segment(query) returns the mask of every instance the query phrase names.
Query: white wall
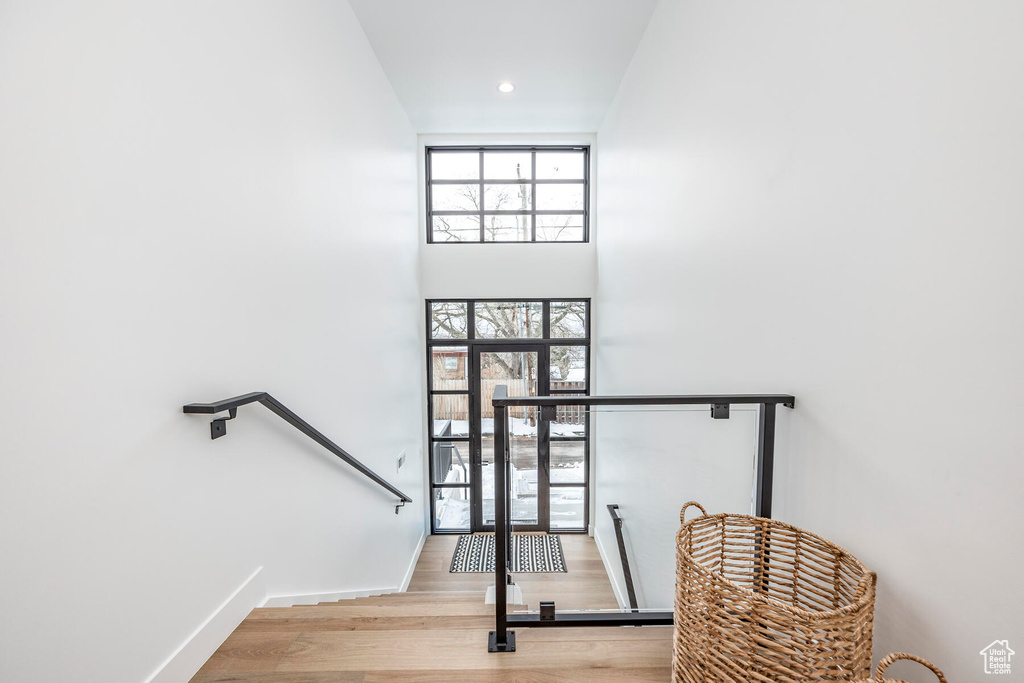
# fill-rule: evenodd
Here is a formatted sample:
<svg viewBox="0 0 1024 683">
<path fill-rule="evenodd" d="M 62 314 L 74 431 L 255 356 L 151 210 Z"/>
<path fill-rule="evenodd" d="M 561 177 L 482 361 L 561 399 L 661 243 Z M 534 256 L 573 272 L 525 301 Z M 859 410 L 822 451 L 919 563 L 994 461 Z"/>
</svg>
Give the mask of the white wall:
<svg viewBox="0 0 1024 683">
<path fill-rule="evenodd" d="M 141 3 L 5 2 L 0 9 L 0 316 L 0 533 L 3 538 L 0 679 L 7 681 L 144 681 L 258 566 L 271 596 L 399 586 L 424 530 L 420 305 L 417 283 L 415 136 L 347 3 L 254 1 Z M 396 516 L 392 499 L 260 406 L 242 408 L 223 439 L 210 442 L 207 418 L 181 414 L 183 403 L 215 400 L 254 390 L 269 391 L 417 500 Z M 399 475 L 395 459 L 404 448 L 409 460 Z"/>
<path fill-rule="evenodd" d="M 980 650 L 996 638 L 1024 644 L 1020 566 L 1024 563 L 1022 434 L 1017 425 L 1024 402 L 1024 326 L 1021 319 L 1024 159 L 1024 49 L 1024 5 L 1007 0 L 983 3 L 887 2 L 686 2 L 662 0 L 600 132 L 599 289 L 596 299 L 598 392 L 605 393 L 793 392 L 796 410 L 781 409 L 776 491 L 776 516 L 821 533 L 849 549 L 879 574 L 875 654 L 902 649 L 934 659 L 954 681 L 982 678 Z"/>
</svg>

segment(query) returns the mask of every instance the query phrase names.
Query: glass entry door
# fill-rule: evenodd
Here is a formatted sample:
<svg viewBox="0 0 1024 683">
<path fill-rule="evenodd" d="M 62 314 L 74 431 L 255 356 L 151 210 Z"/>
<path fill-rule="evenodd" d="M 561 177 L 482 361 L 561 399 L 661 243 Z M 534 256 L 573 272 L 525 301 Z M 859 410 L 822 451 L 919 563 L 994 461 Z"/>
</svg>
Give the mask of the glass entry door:
<svg viewBox="0 0 1024 683">
<path fill-rule="evenodd" d="M 590 301 L 585 299 L 450 299 L 426 301 L 427 343 L 427 391 L 432 533 L 464 533 L 494 530 L 494 445 L 492 397 L 495 387 L 505 384 L 510 396 L 561 396 L 588 395 L 590 386 Z M 561 406 L 542 410 L 521 408 L 510 412 L 510 452 L 513 469 L 511 518 L 518 529 L 570 533 L 586 533 L 589 523 L 589 422 L 586 411 L 578 406 Z"/>
<path fill-rule="evenodd" d="M 480 487 L 474 496 L 473 530 L 494 531 L 494 469 L 495 465 L 493 408 L 491 403 L 495 387 L 505 384 L 509 396 L 531 396 L 546 395 L 548 390 L 548 362 L 542 346 L 518 345 L 479 345 L 474 347 L 473 369 L 474 409 L 471 431 L 474 476 L 472 480 Z M 542 430 L 541 416 L 536 408 L 510 408 L 511 498 L 512 520 L 518 530 L 547 530 L 549 522 L 547 513 L 548 483 L 546 462 L 542 462 L 538 436 Z"/>
</svg>

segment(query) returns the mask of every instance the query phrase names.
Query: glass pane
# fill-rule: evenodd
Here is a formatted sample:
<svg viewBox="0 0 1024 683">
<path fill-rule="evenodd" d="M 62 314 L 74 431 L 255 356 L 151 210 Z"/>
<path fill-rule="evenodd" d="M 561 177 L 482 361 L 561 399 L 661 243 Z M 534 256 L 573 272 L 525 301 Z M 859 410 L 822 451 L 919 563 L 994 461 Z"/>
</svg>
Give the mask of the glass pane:
<svg viewBox="0 0 1024 683">
<path fill-rule="evenodd" d="M 586 372 L 587 346 L 552 346 L 550 357 L 551 392 L 572 389 L 586 389 Z"/>
<path fill-rule="evenodd" d="M 585 493 L 585 487 L 552 487 L 550 491 L 550 525 L 552 529 L 583 529 L 585 521 L 584 509 Z"/>
<path fill-rule="evenodd" d="M 461 530 L 468 531 L 470 527 L 470 511 L 469 490 L 465 488 L 439 488 L 434 490 L 435 502 L 435 527 L 439 530 Z"/>
<path fill-rule="evenodd" d="M 572 302 L 550 302 L 550 334 L 552 338 L 586 338 L 586 311 L 587 303 L 583 301 L 576 301 Z"/>
<path fill-rule="evenodd" d="M 537 186 L 537 210 L 584 210 L 584 184 L 543 184 Z"/>
<path fill-rule="evenodd" d="M 431 445 L 431 453 L 434 483 L 468 483 L 471 475 L 468 442 L 436 442 Z"/>
<path fill-rule="evenodd" d="M 484 210 L 489 211 L 528 211 L 532 209 L 532 184 L 487 184 L 484 190 Z"/>
<path fill-rule="evenodd" d="M 484 154 L 484 179 L 497 180 L 532 179 L 532 164 L 530 152 L 522 152 L 510 151 L 508 152 L 488 152 Z"/>
<path fill-rule="evenodd" d="M 432 389 L 437 390 L 457 390 L 468 391 L 468 347 L 458 346 L 456 347 L 433 347 L 432 352 Z"/>
<path fill-rule="evenodd" d="M 506 339 L 529 338 L 540 338 L 542 333 L 542 304 L 538 302 L 477 302 L 475 306 L 476 326 L 476 334 L 478 338 L 501 338 Z"/>
<path fill-rule="evenodd" d="M 431 184 L 431 207 L 433 211 L 479 211 L 479 184 L 453 185 L 443 185 Z"/>
<path fill-rule="evenodd" d="M 510 424 L 511 484 L 512 520 L 514 524 L 538 524 L 538 518 L 538 435 L 538 413 L 535 407 L 515 407 L 509 409 Z"/>
<path fill-rule="evenodd" d="M 583 437 L 587 435 L 586 426 L 587 407 L 578 405 L 561 405 L 556 407 L 554 420 L 551 425 L 551 437 Z M 552 396 L 566 396 L 570 394 L 552 392 Z M 571 394 L 578 397 L 581 393 Z"/>
<path fill-rule="evenodd" d="M 437 242 L 480 242 L 480 222 L 478 216 L 436 216 L 432 217 L 432 241 Z"/>
<path fill-rule="evenodd" d="M 584 237 L 584 217 L 581 213 L 577 215 L 545 215 L 537 216 L 537 241 L 582 241 Z"/>
<path fill-rule="evenodd" d="M 469 402 L 468 394 L 446 394 L 432 396 L 433 415 L 432 436 L 437 437 L 452 437 L 467 438 L 469 434 L 468 420 Z"/>
<path fill-rule="evenodd" d="M 468 306 L 467 302 L 436 302 L 431 304 L 431 339 L 467 339 Z"/>
<path fill-rule="evenodd" d="M 503 215 L 497 216 L 489 215 L 484 218 L 485 224 L 484 239 L 489 242 L 494 241 L 509 241 L 528 242 L 532 240 L 531 216 L 525 215 Z"/>
<path fill-rule="evenodd" d="M 675 594 L 675 537 L 680 525 L 678 514 L 683 501 L 699 500 L 709 512 L 751 510 L 759 406 L 733 404 L 729 420 L 710 420 L 707 406 L 599 406 L 589 411 L 602 464 L 591 472 L 595 517 L 590 520 L 608 555 L 609 577 L 622 596 L 626 595 L 614 526 L 606 505 L 617 504 L 622 518 L 627 554 L 640 608 L 653 609 L 671 608 Z M 687 520 L 700 515 L 699 511 L 689 510 Z"/>
<path fill-rule="evenodd" d="M 584 468 L 586 443 L 582 441 L 550 441 L 550 482 L 555 483 L 585 483 L 585 478 Z"/>
<path fill-rule="evenodd" d="M 538 152 L 536 156 L 537 172 L 536 179 L 584 179 L 584 152 Z"/>
<path fill-rule="evenodd" d="M 430 153 L 431 159 L 431 178 L 441 180 L 479 179 L 479 152 L 437 152 L 433 151 Z"/>
<path fill-rule="evenodd" d="M 494 524 L 494 415 L 492 401 L 494 390 L 499 385 L 507 386 L 509 396 L 537 396 L 538 360 L 537 352 L 492 352 L 480 354 L 480 379 L 483 511 L 485 524 Z M 513 496 L 513 519 L 536 519 L 537 417 L 535 408 L 509 408 L 511 449 L 513 469 L 510 485 Z"/>
</svg>

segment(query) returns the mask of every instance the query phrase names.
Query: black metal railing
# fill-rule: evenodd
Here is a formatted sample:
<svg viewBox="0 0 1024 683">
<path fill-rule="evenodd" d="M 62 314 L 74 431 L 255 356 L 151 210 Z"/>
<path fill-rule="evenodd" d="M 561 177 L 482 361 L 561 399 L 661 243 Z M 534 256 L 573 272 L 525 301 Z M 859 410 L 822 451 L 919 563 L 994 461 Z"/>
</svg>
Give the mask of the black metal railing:
<svg viewBox="0 0 1024 683">
<path fill-rule="evenodd" d="M 453 456 L 458 462 L 463 476 L 461 483 L 469 482 L 469 469 L 457 446 L 453 443 L 438 443 L 433 444 L 434 464 L 434 474 L 448 473 L 453 465 Z M 445 420 L 440 428 L 435 429 L 435 437 L 452 437 L 452 420 Z"/>
<path fill-rule="evenodd" d="M 508 429 L 508 408 L 513 406 L 554 407 L 565 405 L 590 407 L 601 406 L 645 406 L 710 405 L 713 419 L 728 419 L 731 405 L 759 405 L 754 503 L 754 515 L 771 518 L 776 413 L 779 404 L 793 409 L 796 399 L 791 395 L 690 395 L 668 396 L 575 396 L 509 397 L 505 386 L 497 386 L 492 401 L 494 408 L 495 568 L 495 630 L 489 633 L 488 649 L 492 652 L 515 652 L 515 633 L 509 626 L 537 627 L 643 626 L 673 625 L 672 611 L 632 612 L 584 612 L 507 614 L 507 586 L 512 583 L 512 576 L 508 569 L 512 531 L 508 485 L 511 463 Z"/>
<path fill-rule="evenodd" d="M 609 504 L 607 507 L 612 519 L 616 535 L 618 549 L 620 557 L 624 581 L 626 588 L 631 612 L 639 612 L 638 604 L 626 550 L 622 528 L 623 520 L 618 513 L 618 504 Z"/>
<path fill-rule="evenodd" d="M 413 502 L 411 498 L 392 485 L 336 444 L 266 392 L 255 392 L 212 403 L 194 403 L 183 406 L 183 412 L 187 414 L 215 414 L 227 412 L 229 416 L 216 418 L 211 422 L 211 440 L 226 435 L 226 420 L 235 419 L 238 407 L 252 403 L 260 403 L 304 434 L 368 478 L 399 498 L 400 502 L 396 507 L 396 511 L 406 503 Z"/>
</svg>

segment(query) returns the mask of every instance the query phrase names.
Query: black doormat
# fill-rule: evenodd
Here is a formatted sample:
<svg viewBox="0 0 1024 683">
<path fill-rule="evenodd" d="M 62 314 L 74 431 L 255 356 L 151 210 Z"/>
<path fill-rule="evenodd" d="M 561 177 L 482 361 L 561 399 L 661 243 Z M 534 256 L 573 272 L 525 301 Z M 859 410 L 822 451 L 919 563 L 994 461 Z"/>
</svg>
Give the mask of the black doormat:
<svg viewBox="0 0 1024 683">
<path fill-rule="evenodd" d="M 526 573 L 567 572 L 559 535 L 533 534 L 512 534 L 512 554 L 509 571 Z M 484 572 L 493 573 L 495 569 L 495 550 L 493 534 L 460 535 L 452 560 L 450 572 Z"/>
</svg>

